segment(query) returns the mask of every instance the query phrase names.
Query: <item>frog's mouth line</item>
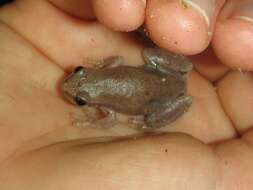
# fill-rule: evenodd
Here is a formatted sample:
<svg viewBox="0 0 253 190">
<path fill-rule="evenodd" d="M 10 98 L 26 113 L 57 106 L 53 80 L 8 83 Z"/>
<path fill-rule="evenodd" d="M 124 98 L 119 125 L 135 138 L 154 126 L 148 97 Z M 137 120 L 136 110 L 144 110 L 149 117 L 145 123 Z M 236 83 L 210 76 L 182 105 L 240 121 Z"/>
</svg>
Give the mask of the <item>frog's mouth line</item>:
<svg viewBox="0 0 253 190">
<path fill-rule="evenodd" d="M 73 104 L 77 105 L 74 99 L 73 98 L 72 94 L 71 94 L 67 91 L 62 92 L 64 93 L 64 96 L 66 100 L 67 100 Z"/>
</svg>

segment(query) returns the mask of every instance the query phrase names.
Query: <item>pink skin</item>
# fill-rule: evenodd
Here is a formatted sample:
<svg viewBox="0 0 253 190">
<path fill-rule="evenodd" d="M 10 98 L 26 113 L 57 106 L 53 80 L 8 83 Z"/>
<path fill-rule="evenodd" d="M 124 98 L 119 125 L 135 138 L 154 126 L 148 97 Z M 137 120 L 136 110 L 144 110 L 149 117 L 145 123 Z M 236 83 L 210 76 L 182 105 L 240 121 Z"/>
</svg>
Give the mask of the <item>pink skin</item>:
<svg viewBox="0 0 253 190">
<path fill-rule="evenodd" d="M 108 0 L 94 0 L 93 5 L 94 11 L 92 15 L 97 17 L 98 20 L 106 26 L 118 31 L 129 31 L 134 30 L 145 22 L 152 39 L 157 45 L 175 52 L 189 55 L 193 55 L 201 52 L 213 41 L 214 50 L 221 62 L 230 67 L 246 70 L 253 70 L 253 58 L 252 54 L 253 46 L 252 19 L 249 21 L 253 17 L 251 9 L 253 2 L 252 0 L 244 0 L 240 1 L 234 0 L 218 0 L 214 1 L 204 0 L 191 0 L 205 13 L 206 17 L 201 13 L 184 2 L 176 0 L 164 1 L 166 0 L 150 0 L 147 4 L 145 0 L 122 0 L 118 1 Z M 62 7 L 70 13 L 87 18 L 91 17 L 90 5 L 90 1 L 77 0 L 69 7 L 70 1 L 63 2 L 63 0 L 52 0 L 53 3 Z M 81 15 L 80 10 L 84 10 Z M 87 17 L 83 13 L 89 14 Z M 246 16 L 247 21 L 243 20 Z M 146 8 L 146 13 L 144 12 Z M 219 17 L 217 18 L 218 13 Z"/>
<path fill-rule="evenodd" d="M 252 12 L 253 6 L 253 1 L 249 0 L 236 1 L 234 0 L 229 0 L 221 13 L 217 22 L 212 44 L 217 55 L 223 63 L 233 68 L 244 70 L 248 70 L 253 71 L 253 56 L 252 52 L 253 48 L 253 10 Z"/>
<path fill-rule="evenodd" d="M 101 23 L 113 29 L 113 30 L 122 31 L 131 31 L 135 30 L 142 24 L 144 20 L 145 10 L 145 3 L 141 1 L 137 0 L 116 0 L 118 1 L 112 0 L 94 0 L 93 3 L 94 11 L 97 18 Z"/>
<path fill-rule="evenodd" d="M 133 138 L 128 136 L 139 135 L 137 131 L 128 126 L 119 123 L 114 127 L 103 130 L 75 127 L 76 118 L 83 116 L 81 110 L 63 100 L 58 90 L 59 84 L 68 71 L 77 65 L 84 63 L 88 66 L 94 66 L 94 60 L 115 55 L 126 56 L 126 64 L 137 66 L 143 63 L 140 54 L 142 46 L 127 34 L 107 29 L 111 28 L 124 31 L 133 30 L 143 23 L 144 18 L 142 10 L 145 2 L 140 0 L 137 4 L 125 3 L 124 12 L 117 12 L 117 7 L 108 6 L 101 10 L 101 1 L 75 0 L 51 0 L 51 4 L 44 0 L 20 0 L 0 9 L 0 101 L 0 189 L 34 190 L 40 188 L 47 190 L 56 189 L 66 190 L 101 189 L 139 189 L 214 190 L 236 190 L 240 189 L 251 190 L 253 186 L 253 98 L 253 75 L 249 72 L 232 71 L 229 66 L 251 69 L 251 46 L 246 39 L 250 37 L 251 21 L 240 20 L 237 15 L 249 16 L 247 10 L 233 7 L 237 1 L 228 1 L 222 10 L 216 28 L 209 31 L 214 31 L 213 48 L 209 48 L 201 54 L 191 57 L 196 65 L 189 78 L 189 92 L 194 98 L 194 102 L 189 111 L 174 124 L 163 129 L 167 132 L 178 132 L 164 135 Z M 205 34 L 206 21 L 187 7 L 185 13 L 175 1 L 148 0 L 146 22 L 152 38 L 158 45 L 171 48 L 175 51 L 191 54 L 202 51 L 210 40 Z M 164 7 L 158 15 L 165 18 L 157 19 L 157 23 L 148 22 L 152 7 Z M 177 26 L 172 19 L 166 20 L 167 9 L 175 10 L 179 7 L 173 14 L 179 14 L 180 21 Z M 173 45 L 175 40 L 170 41 L 168 37 L 161 39 L 168 31 L 178 42 L 178 46 Z M 173 31 L 162 27 L 164 22 L 173 26 Z M 234 38 L 236 45 L 221 46 Z M 214 53 L 227 65 L 221 65 Z M 127 14 L 135 11 L 129 22 Z M 94 20 L 97 18 L 108 27 L 105 27 Z M 183 26 L 189 26 L 189 22 L 192 28 L 179 29 Z M 180 42 L 183 35 L 191 36 Z M 240 50 L 244 47 L 245 52 L 242 58 Z M 232 19 L 227 16 L 233 9 Z M 209 25 L 214 28 L 214 18 Z M 224 1 L 217 1 L 218 8 Z M 252 1 L 239 1 L 247 4 Z M 116 139 L 123 136 L 126 140 Z M 247 62 L 240 61 L 246 57 Z M 111 13 L 107 8 L 114 9 Z M 197 31 L 199 36 L 193 35 Z M 191 44 L 195 47 L 191 51 Z M 121 17 L 123 22 L 118 22 Z"/>
</svg>

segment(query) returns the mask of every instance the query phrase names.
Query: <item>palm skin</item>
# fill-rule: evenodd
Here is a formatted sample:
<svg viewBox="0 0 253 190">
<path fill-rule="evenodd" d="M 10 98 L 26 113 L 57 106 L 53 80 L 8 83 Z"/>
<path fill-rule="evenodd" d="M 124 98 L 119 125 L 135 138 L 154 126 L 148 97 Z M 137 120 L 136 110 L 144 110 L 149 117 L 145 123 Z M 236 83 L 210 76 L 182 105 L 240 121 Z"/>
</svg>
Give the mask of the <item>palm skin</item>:
<svg viewBox="0 0 253 190">
<path fill-rule="evenodd" d="M 112 31 L 95 22 L 88 22 L 70 17 L 46 2 L 32 1 L 26 4 L 21 2 L 4 8 L 0 12 L 0 17 L 3 22 L 0 25 L 0 87 L 1 91 L 0 124 L 1 146 L 0 161 L 0 189 L 77 189 L 163 189 L 245 189 L 250 189 L 253 185 L 252 175 L 253 171 L 253 151 L 252 114 L 253 80 L 252 74 L 233 71 L 219 64 L 210 49 L 200 55 L 192 57 L 196 70 L 192 72 L 189 78 L 189 92 L 194 98 L 194 102 L 189 111 L 172 125 L 161 130 L 175 132 L 158 136 L 133 138 L 139 132 L 127 126 L 117 125 L 112 128 L 104 130 L 90 128 L 79 128 L 74 125 L 76 118 L 81 117 L 81 110 L 65 101 L 60 90 L 60 85 L 69 70 L 81 63 L 95 64 L 94 60 L 113 55 L 121 55 L 126 57 L 126 62 L 134 66 L 143 64 L 141 54 L 142 45 L 136 41 L 132 35 Z M 49 16 L 45 20 L 45 13 Z M 123 139 L 118 137 L 127 137 Z"/>
</svg>

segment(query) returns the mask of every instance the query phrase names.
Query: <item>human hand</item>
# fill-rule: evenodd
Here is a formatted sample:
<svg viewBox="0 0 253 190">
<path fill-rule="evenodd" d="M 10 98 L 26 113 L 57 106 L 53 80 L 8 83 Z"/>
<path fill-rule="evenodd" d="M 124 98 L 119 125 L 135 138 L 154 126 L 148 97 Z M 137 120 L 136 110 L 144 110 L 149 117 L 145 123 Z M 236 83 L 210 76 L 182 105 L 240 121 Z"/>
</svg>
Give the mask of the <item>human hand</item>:
<svg viewBox="0 0 253 190">
<path fill-rule="evenodd" d="M 87 60 L 94 60 L 113 55 L 123 55 L 128 63 L 135 66 L 142 64 L 140 53 L 142 46 L 128 34 L 113 31 L 96 22 L 86 19 L 93 17 L 88 7 L 84 12 L 81 5 L 77 6 L 71 1 L 56 1 L 52 4 L 42 0 L 20 0 L 0 9 L 0 79 L 1 96 L 0 121 L 1 146 L 0 185 L 1 189 L 84 189 L 202 189 L 248 189 L 252 187 L 253 134 L 251 128 L 253 124 L 253 100 L 252 73 L 233 71 L 225 66 L 221 65 L 210 48 L 198 56 L 192 56 L 197 71 L 193 71 L 189 79 L 189 92 L 194 98 L 194 102 L 189 111 L 172 125 L 162 130 L 184 133 L 171 133 L 160 136 L 119 139 L 117 138 L 137 135 L 136 131 L 126 126 L 117 126 L 104 130 L 74 127 L 72 119 L 81 114 L 80 109 L 64 101 L 59 90 L 59 85 L 66 72 Z M 157 22 L 146 21 L 151 37 L 158 45 L 180 53 L 191 54 L 200 52 L 207 46 L 209 39 L 203 35 L 206 31 L 203 19 L 191 9 L 176 15 L 194 25 L 186 41 L 179 41 L 189 30 L 182 28 L 168 32 L 167 27 L 161 28 L 156 26 L 166 26 L 165 21 L 173 25 L 167 10 L 171 6 L 162 1 L 149 0 L 147 15 L 158 6 L 162 6 L 161 15 L 157 15 Z M 213 42 L 216 54 L 228 65 L 252 70 L 251 46 L 245 46 L 250 40 L 251 22 L 237 19 L 230 19 L 219 24 L 219 32 L 214 35 Z M 137 29 L 143 22 L 144 7 L 139 1 L 129 1 L 128 13 L 137 15 L 133 18 L 121 15 L 121 11 L 112 11 L 112 16 L 106 19 L 103 12 L 109 7 L 95 8 L 97 17 L 103 24 L 121 31 Z M 235 34 L 237 38 L 236 46 L 245 53 L 233 52 L 234 45 L 225 48 L 221 45 L 228 44 L 227 35 L 232 39 Z M 178 42 L 176 46 L 168 40 L 170 35 Z M 116 23 L 109 18 L 122 18 L 122 22 Z M 120 10 L 120 4 L 128 1 L 118 1 L 119 5 L 113 8 Z M 82 19 L 70 16 L 65 12 L 82 17 Z M 164 39 L 158 38 L 168 33 L 169 36 Z M 242 57 L 249 62 L 240 61 Z M 79 1 L 87 4 L 91 1 Z M 228 35 L 226 30 L 233 31 Z M 231 55 L 228 60 L 226 55 Z"/>
</svg>

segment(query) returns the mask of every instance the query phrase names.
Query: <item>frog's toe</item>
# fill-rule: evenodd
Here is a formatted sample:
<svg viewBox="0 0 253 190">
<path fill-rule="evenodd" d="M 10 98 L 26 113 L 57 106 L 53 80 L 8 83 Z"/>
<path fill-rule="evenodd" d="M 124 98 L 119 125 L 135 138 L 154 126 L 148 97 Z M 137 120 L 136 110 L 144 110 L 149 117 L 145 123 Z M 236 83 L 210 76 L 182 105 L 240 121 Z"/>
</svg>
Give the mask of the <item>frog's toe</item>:
<svg viewBox="0 0 253 190">
<path fill-rule="evenodd" d="M 147 48 L 143 50 L 143 57 L 146 63 L 147 63 L 146 66 L 148 69 L 151 69 L 164 72 L 164 70 L 173 70 L 177 72 L 179 72 L 183 74 L 187 73 L 192 70 L 193 66 L 192 62 L 185 56 L 177 54 L 175 54 L 166 50 L 158 48 Z"/>
</svg>

